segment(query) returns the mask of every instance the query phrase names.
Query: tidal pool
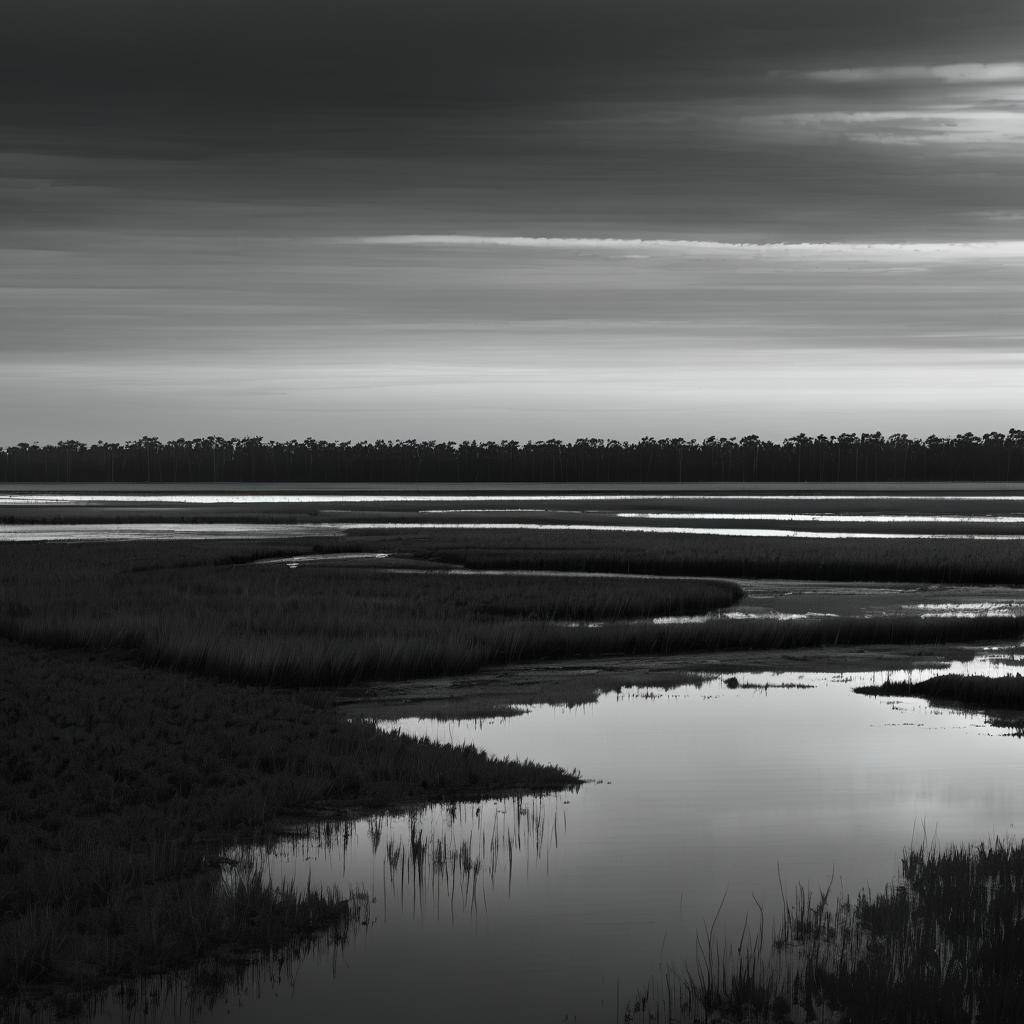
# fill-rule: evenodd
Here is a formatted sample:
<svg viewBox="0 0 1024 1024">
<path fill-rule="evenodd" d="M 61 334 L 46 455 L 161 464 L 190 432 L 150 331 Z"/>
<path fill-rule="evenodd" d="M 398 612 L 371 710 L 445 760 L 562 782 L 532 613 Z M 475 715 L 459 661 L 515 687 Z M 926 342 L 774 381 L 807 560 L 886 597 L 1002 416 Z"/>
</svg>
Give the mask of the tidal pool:
<svg viewBox="0 0 1024 1024">
<path fill-rule="evenodd" d="M 310 955 L 279 983 L 244 992 L 198 1013 L 202 1020 L 290 1021 L 294 1020 L 619 1021 L 626 1000 L 653 975 L 686 962 L 722 904 L 714 936 L 736 940 L 746 918 L 759 925 L 756 898 L 765 908 L 767 929 L 796 884 L 878 889 L 894 877 L 903 847 L 927 838 L 943 844 L 1013 836 L 1024 819 L 1024 741 L 975 717 L 930 707 L 925 701 L 870 698 L 853 694 L 853 685 L 934 675 L 934 670 L 890 673 L 744 673 L 666 691 L 631 690 L 576 708 L 538 706 L 517 717 L 465 722 L 407 719 L 387 726 L 440 740 L 472 743 L 497 756 L 526 757 L 576 767 L 587 781 L 574 793 L 433 807 L 419 813 L 382 816 L 278 844 L 267 859 L 270 873 L 303 886 L 330 882 L 367 891 L 369 922 L 342 951 Z M 978 674 L 1020 672 L 1024 650 L 1001 646 L 948 668 Z M 181 1020 L 197 1008 L 180 1005 L 151 1012 L 149 1018 Z M 110 1003 L 100 1019 L 118 1020 L 120 1011 Z"/>
</svg>

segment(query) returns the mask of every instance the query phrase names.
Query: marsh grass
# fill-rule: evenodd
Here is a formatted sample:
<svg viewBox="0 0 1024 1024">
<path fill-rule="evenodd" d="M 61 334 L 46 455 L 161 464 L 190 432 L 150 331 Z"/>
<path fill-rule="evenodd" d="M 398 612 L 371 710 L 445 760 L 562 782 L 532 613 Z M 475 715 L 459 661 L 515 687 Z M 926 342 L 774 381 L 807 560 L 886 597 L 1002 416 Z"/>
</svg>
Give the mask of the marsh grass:
<svg viewBox="0 0 1024 1024">
<path fill-rule="evenodd" d="M 997 677 L 975 677 L 956 674 L 944 674 L 918 682 L 888 681 L 882 684 L 856 688 L 855 692 L 871 696 L 926 699 L 933 704 L 966 713 L 983 714 L 990 725 L 1011 730 L 1019 736 L 1024 736 L 1024 676 L 1013 674 Z"/>
<path fill-rule="evenodd" d="M 342 719 L 295 695 L 238 687 L 137 665 L 126 659 L 71 650 L 48 651 L 0 641 L 0 733 L 0 1017 L 16 1005 L 92 992 L 114 980 L 236 956 L 239 950 L 270 948 L 322 927 L 344 927 L 348 895 L 270 888 L 244 862 L 225 873 L 221 852 L 231 843 L 267 840 L 285 819 L 520 791 L 546 791 L 572 785 L 577 778 L 560 769 L 488 758 L 474 748 L 435 744 Z"/>
<path fill-rule="evenodd" d="M 887 540 L 697 536 L 618 533 L 611 535 L 581 531 L 572 533 L 458 529 L 402 532 L 398 529 L 364 536 L 350 530 L 350 543 L 380 550 L 399 550 L 411 556 L 456 562 L 479 569 L 534 569 L 758 578 L 995 584 L 1024 584 L 1024 544 L 990 540 Z"/>
<path fill-rule="evenodd" d="M 244 947 L 235 943 L 235 953 L 220 952 L 182 970 L 152 975 L 139 975 L 121 982 L 106 992 L 64 996 L 57 1008 L 57 1018 L 64 1019 L 114 1009 L 122 1021 L 144 1020 L 164 1006 L 180 1019 L 196 1020 L 203 1011 L 211 1012 L 235 995 L 251 998 L 265 989 L 275 990 L 294 984 L 299 968 L 310 957 L 331 956 L 335 961 L 354 932 L 369 928 L 369 899 L 364 892 L 351 892 L 344 897 L 335 886 L 318 893 L 308 888 L 297 893 L 294 886 L 270 887 L 264 878 L 257 883 L 283 912 L 276 915 L 278 926 L 273 929 L 274 939 L 268 942 L 257 933 L 252 944 Z M 231 892 L 229 880 L 224 889 Z M 251 906 L 249 899 L 240 906 Z M 293 903 L 300 912 L 291 911 Z"/>
<path fill-rule="evenodd" d="M 429 573 L 393 574 L 370 570 L 250 564 L 266 549 L 214 545 L 209 548 L 165 542 L 129 552 L 133 545 L 19 545 L 0 570 L 8 601 L 0 607 L 0 636 L 47 645 L 122 650 L 139 663 L 213 675 L 232 681 L 283 686 L 339 687 L 388 680 L 471 673 L 483 668 L 535 661 L 853 644 L 932 643 L 1015 638 L 1024 633 L 1024 622 L 1013 617 L 920 619 L 914 616 L 793 620 L 730 620 L 712 617 L 695 623 L 669 624 L 630 621 L 644 616 L 691 615 L 730 606 L 743 591 L 725 580 L 611 579 L 462 576 Z M 600 630 L 562 629 L 565 620 L 597 617 L 608 623 Z"/>
<path fill-rule="evenodd" d="M 924 698 L 935 702 L 957 704 L 967 709 L 985 711 L 1024 711 L 1024 675 L 1008 675 L 1000 677 L 974 677 L 955 674 L 943 674 L 918 682 L 889 681 L 882 684 L 859 687 L 854 692 L 865 695 Z"/>
<path fill-rule="evenodd" d="M 480 577 L 431 574 L 396 575 L 369 570 L 307 567 L 296 573 L 281 565 L 242 564 L 267 555 L 264 548 L 214 545 L 205 551 L 195 545 L 160 544 L 144 545 L 17 545 L 0 568 L 6 603 L 0 606 L 0 636 L 49 645 L 123 649 L 143 663 L 196 671 L 243 681 L 284 685 L 331 685 L 472 671 L 483 666 L 546 657 L 571 657 L 589 646 L 549 626 L 564 619 L 599 616 L 610 619 L 699 614 L 729 606 L 742 597 L 742 589 L 727 580 L 605 580 Z"/>
<path fill-rule="evenodd" d="M 46 915 L 45 925 L 24 919 L 0 927 L 4 953 L 20 960 L 22 984 L 0 995 L 0 1019 L 72 1019 L 95 1014 L 104 1002 L 117 1004 L 123 1017 L 140 1020 L 161 1005 L 172 1001 L 187 1008 L 190 1016 L 199 1006 L 211 1006 L 231 991 L 242 991 L 260 980 L 277 978 L 313 949 L 338 949 L 346 943 L 353 929 L 368 926 L 365 893 L 343 893 L 337 885 L 318 889 L 270 882 L 260 850 L 247 850 L 238 861 L 160 887 L 160 892 L 124 900 L 116 911 L 106 911 L 107 934 L 89 941 L 82 936 L 80 924 L 57 912 Z M 105 992 L 102 985 L 116 976 L 125 979 Z M 159 964 L 160 976 L 152 973 Z"/>
<path fill-rule="evenodd" d="M 762 908 L 758 927 L 745 927 L 737 944 L 714 937 L 714 922 L 698 942 L 695 962 L 686 969 L 672 969 L 635 996 L 624 1014 L 625 1022 L 723 1022 L 840 1021 L 850 1024 L 917 1022 L 926 1024 L 1008 1024 L 1024 1017 L 1024 846 L 997 841 L 992 844 L 954 846 L 941 850 L 925 844 L 904 851 L 899 876 L 879 893 L 863 891 L 855 898 L 833 893 L 831 885 L 815 893 L 801 887 L 785 908 L 783 923 L 766 942 Z"/>
</svg>

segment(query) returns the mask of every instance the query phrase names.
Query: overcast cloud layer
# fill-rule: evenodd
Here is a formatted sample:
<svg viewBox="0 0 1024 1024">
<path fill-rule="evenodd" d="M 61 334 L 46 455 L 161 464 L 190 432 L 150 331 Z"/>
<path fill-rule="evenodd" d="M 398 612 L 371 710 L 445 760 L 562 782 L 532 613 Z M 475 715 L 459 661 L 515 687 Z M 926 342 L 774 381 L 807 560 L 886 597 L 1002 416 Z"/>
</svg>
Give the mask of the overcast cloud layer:
<svg viewBox="0 0 1024 1024">
<path fill-rule="evenodd" d="M 1018 427 L 1024 250 L 1024 8 L 1017 2 L 790 0 L 458 0 L 443 2 L 196 0 L 6 0 L 0 34 L 0 441 L 186 434 L 350 437 L 500 437 L 690 435 L 871 430 L 943 433 Z"/>
</svg>

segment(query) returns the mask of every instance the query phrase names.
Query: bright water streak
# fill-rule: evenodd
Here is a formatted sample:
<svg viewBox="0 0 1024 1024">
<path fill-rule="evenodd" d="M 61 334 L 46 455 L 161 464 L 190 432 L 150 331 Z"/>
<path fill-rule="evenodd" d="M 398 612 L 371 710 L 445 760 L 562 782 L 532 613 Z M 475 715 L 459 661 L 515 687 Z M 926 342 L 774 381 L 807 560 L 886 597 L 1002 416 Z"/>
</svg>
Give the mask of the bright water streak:
<svg viewBox="0 0 1024 1024">
<path fill-rule="evenodd" d="M 456 502 L 507 503 L 514 497 L 529 502 L 604 502 L 609 501 L 670 500 L 680 498 L 678 494 L 608 493 L 525 494 L 521 495 L 497 494 L 465 495 L 461 494 L 397 493 L 349 493 L 343 491 L 318 493 L 200 492 L 162 492 L 114 493 L 12 492 L 0 493 L 0 505 L 19 505 L 164 504 L 333 504 L 448 503 Z M 693 495 L 698 499 L 717 496 Z"/>
<path fill-rule="evenodd" d="M 227 536 L 237 539 L 258 539 L 266 537 L 339 537 L 349 530 L 500 530 L 633 533 L 771 538 L 898 540 L 1021 541 L 1024 534 L 923 533 L 902 533 L 843 531 L 824 531 L 716 526 L 696 527 L 654 525 L 556 524 L 529 522 L 429 522 L 268 524 L 264 523 L 190 523 L 157 522 L 128 524 L 89 523 L 83 524 L 0 524 L 0 541 L 82 541 L 159 540 L 185 536 L 197 539 Z"/>
<path fill-rule="evenodd" d="M 880 887 L 894 876 L 903 846 L 935 832 L 940 843 L 977 841 L 1012 834 L 1024 820 L 1024 742 L 969 718 L 913 700 L 885 700 L 854 695 L 851 685 L 882 680 L 881 674 L 738 673 L 734 690 L 715 680 L 701 687 L 607 695 L 581 708 L 536 707 L 518 718 L 461 723 L 406 719 L 393 727 L 437 740 L 473 743 L 498 756 L 525 757 L 577 767 L 589 781 L 578 793 L 525 802 L 497 801 L 436 808 L 411 823 L 403 814 L 353 826 L 345 844 L 280 844 L 271 865 L 276 877 L 368 887 L 373 924 L 337 959 L 310 957 L 293 985 L 225 1004 L 203 1019 L 278 1022 L 305 1019 L 495 1021 L 622 1020 L 623 999 L 670 963 L 682 963 L 726 896 L 717 934 L 736 939 L 747 913 L 758 923 L 754 896 L 777 918 L 781 906 L 778 872 L 788 895 L 797 882 L 824 888 L 833 873 L 850 889 Z M 980 660 L 948 667 L 981 675 L 1021 670 L 1018 657 L 994 651 Z M 411 868 L 410 832 L 419 829 L 427 852 L 422 870 Z M 778 684 L 809 685 L 811 689 L 744 689 Z M 470 856 L 464 871 L 456 854 L 465 840 Z M 887 675 L 919 679 L 935 670 Z"/>
<path fill-rule="evenodd" d="M 688 512 L 657 513 L 645 512 L 615 512 L 617 518 L 660 520 L 709 521 L 767 521 L 833 523 L 892 523 L 985 524 L 1024 524 L 1024 516 L 1016 515 L 999 516 L 982 514 L 965 516 L 945 515 L 913 515 L 895 514 L 883 515 L 824 513 L 770 513 L 766 512 L 744 513 L 730 511 L 710 513 Z"/>
<path fill-rule="evenodd" d="M 0 492 L 0 506 L 162 504 L 301 504 L 476 503 L 485 504 L 518 502 L 597 503 L 613 501 L 803 501 L 814 502 L 845 501 L 980 502 L 1024 502 L 1024 491 L 997 494 L 980 491 L 950 494 L 941 490 L 910 492 L 899 489 L 841 493 L 765 492 L 758 490 L 722 492 L 689 491 L 683 486 L 671 492 L 647 492 L 641 489 L 616 492 L 578 491 L 541 492 L 504 490 L 492 493 L 466 493 L 454 487 L 447 493 L 401 490 L 349 491 L 344 487 L 326 487 L 321 491 L 289 491 L 283 488 L 263 492 L 249 488 L 244 490 L 206 486 L 185 491 L 139 486 L 138 489 L 73 491 L 58 489 L 11 489 Z"/>
</svg>

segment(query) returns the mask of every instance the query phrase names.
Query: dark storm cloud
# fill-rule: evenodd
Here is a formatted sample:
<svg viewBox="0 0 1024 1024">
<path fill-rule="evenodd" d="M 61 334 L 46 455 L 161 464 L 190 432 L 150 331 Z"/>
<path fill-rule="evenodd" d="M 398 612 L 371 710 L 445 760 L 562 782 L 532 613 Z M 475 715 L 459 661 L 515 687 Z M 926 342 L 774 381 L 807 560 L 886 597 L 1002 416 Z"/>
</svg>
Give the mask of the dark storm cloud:
<svg viewBox="0 0 1024 1024">
<path fill-rule="evenodd" d="M 581 0 L 287 0 L 89 0 L 5 0 L 0 48 L 3 92 L 13 109 L 94 119 L 128 117 L 145 129 L 145 117 L 239 118 L 258 122 L 291 110 L 308 118 L 312 112 L 415 111 L 439 107 L 488 108 L 519 104 L 550 104 L 572 99 L 710 95 L 735 91 L 744 77 L 772 70 L 866 61 L 932 63 L 955 51 L 959 59 L 1005 47 L 1009 59 L 1023 19 L 1019 4 L 1007 0 L 986 0 L 968 5 L 952 0 Z M 288 133 L 288 124 L 273 124 L 267 130 Z"/>
<path fill-rule="evenodd" d="M 334 233 L 448 231 L 542 234 L 618 233 L 764 239 L 871 238 L 902 223 L 911 238 L 1017 234 L 1017 152 L 989 152 L 982 163 L 972 147 L 1000 142 L 1022 117 L 1008 72 L 1024 38 L 1024 8 L 1015 0 L 590 0 L 89 0 L 6 0 L 0 20 L 0 113 L 5 129 L 0 156 L 0 221 L 7 230 L 125 225 L 143 231 Z M 995 90 L 986 100 L 962 92 L 984 87 Z M 949 140 L 960 147 L 936 154 L 934 146 Z"/>
<path fill-rule="evenodd" d="M 0 187 L 0 217 L 25 220 L 41 204 L 40 217 L 132 216 L 139 225 L 190 199 L 206 208 L 221 201 L 236 211 L 240 193 L 263 205 L 300 196 L 334 210 L 349 197 L 365 212 L 377 205 L 400 229 L 504 230 L 508 220 L 527 233 L 566 229 L 591 216 L 707 234 L 735 223 L 757 235 L 776 235 L 797 215 L 808 238 L 835 232 L 841 223 L 871 231 L 903 210 L 919 225 L 970 217 L 1014 208 L 1015 159 L 997 156 L 981 175 L 957 154 L 937 165 L 930 154 L 880 152 L 860 143 L 928 136 L 928 123 L 866 117 L 861 106 L 884 107 L 909 87 L 903 78 L 865 75 L 862 70 L 1014 60 L 1024 33 L 1024 7 L 1007 0 L 641 0 L 113 0 L 6 0 L 0 20 L 0 114 L 5 126 L 3 148 L 36 156 Z M 926 74 L 912 105 L 926 105 L 949 83 Z M 301 167 L 301 154 L 320 154 L 340 162 L 331 167 Z M 43 153 L 83 159 L 52 174 Z M 87 178 L 118 196 L 79 191 Z M 31 182 L 52 183 L 45 197 Z"/>
</svg>

